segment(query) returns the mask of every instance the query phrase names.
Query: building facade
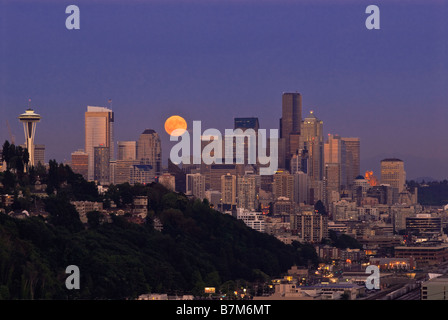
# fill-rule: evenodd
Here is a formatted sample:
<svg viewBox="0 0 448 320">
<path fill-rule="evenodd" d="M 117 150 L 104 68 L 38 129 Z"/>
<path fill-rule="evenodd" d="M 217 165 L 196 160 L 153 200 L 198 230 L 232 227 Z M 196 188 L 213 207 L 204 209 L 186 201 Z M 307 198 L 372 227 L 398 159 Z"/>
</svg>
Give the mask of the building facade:
<svg viewBox="0 0 448 320">
<path fill-rule="evenodd" d="M 76 173 L 81 174 L 87 181 L 88 177 L 88 154 L 83 150 L 79 150 L 74 152 L 71 154 L 71 167 L 74 173 Z"/>
<path fill-rule="evenodd" d="M 95 166 L 94 161 L 94 147 L 103 146 L 109 148 L 109 160 L 113 160 L 114 156 L 114 145 L 113 141 L 114 123 L 114 114 L 112 110 L 104 107 L 88 106 L 85 115 L 85 151 L 88 155 L 88 180 L 94 180 L 94 170 Z"/>
<path fill-rule="evenodd" d="M 406 178 L 406 173 L 404 167 L 404 163 L 401 159 L 393 158 L 390 158 L 381 160 L 381 184 L 389 185 L 398 190 L 398 193 L 400 193 L 404 190 L 405 186 Z"/>
<path fill-rule="evenodd" d="M 137 142 L 137 153 L 136 151 L 137 159 L 143 164 L 149 165 L 153 166 L 156 176 L 161 175 L 162 171 L 162 154 L 161 141 L 158 133 L 151 129 L 146 129 L 140 136 Z"/>
</svg>

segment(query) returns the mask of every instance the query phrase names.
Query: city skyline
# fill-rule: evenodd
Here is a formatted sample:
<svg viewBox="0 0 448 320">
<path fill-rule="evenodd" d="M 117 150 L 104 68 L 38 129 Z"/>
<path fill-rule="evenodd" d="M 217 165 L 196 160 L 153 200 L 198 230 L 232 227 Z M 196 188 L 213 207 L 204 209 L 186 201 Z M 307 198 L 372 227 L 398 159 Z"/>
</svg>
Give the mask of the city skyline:
<svg viewBox="0 0 448 320">
<path fill-rule="evenodd" d="M 1 140 L 11 140 L 4 121 L 8 119 L 18 144 L 22 143 L 20 125 L 15 119 L 25 108 L 26 102 L 31 98 L 31 106 L 43 117 L 36 134 L 36 143 L 46 145 L 46 160 L 69 161 L 71 153 L 83 147 L 83 112 L 87 105 L 107 106 L 110 98 L 115 116 L 115 141 L 136 140 L 140 132 L 150 127 L 160 134 L 164 151 L 169 149 L 168 135 L 162 130 L 165 119 L 174 114 L 180 114 L 191 126 L 192 120 L 200 120 L 209 128 L 232 128 L 234 117 L 258 117 L 262 129 L 278 128 L 278 120 L 281 116 L 281 92 L 300 92 L 303 98 L 302 114 L 307 115 L 311 109 L 324 124 L 325 137 L 330 133 L 346 137 L 359 137 L 361 141 L 361 174 L 371 169 L 378 178 L 381 158 L 396 157 L 404 160 L 409 179 L 425 176 L 441 179 L 448 177 L 444 164 L 448 153 L 443 147 L 445 132 L 443 123 L 446 99 L 446 45 L 439 40 L 446 37 L 445 4 L 439 1 L 402 5 L 396 2 L 381 3 L 382 30 L 367 30 L 364 25 L 366 5 L 348 1 L 340 4 L 282 1 L 275 3 L 235 2 L 231 4 L 216 4 L 205 1 L 189 4 L 145 2 L 130 7 L 116 2 L 113 6 L 104 3 L 92 4 L 80 1 L 82 26 L 78 33 L 66 30 L 63 24 L 66 16 L 62 7 L 50 2 L 29 3 L 25 6 L 1 2 L 2 36 L 5 44 L 0 52 L 0 103 L 2 107 Z M 165 164 L 169 152 L 162 152 Z M 33 48 L 31 53 L 24 48 Z"/>
</svg>

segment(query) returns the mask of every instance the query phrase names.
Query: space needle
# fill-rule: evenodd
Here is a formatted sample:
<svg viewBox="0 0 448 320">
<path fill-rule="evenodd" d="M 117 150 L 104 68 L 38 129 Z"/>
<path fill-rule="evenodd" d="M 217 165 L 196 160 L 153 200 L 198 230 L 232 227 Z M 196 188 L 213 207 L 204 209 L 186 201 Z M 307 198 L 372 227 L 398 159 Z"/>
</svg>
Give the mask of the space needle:
<svg viewBox="0 0 448 320">
<path fill-rule="evenodd" d="M 29 164 L 34 167 L 34 140 L 37 122 L 40 122 L 41 116 L 35 113 L 34 110 L 29 108 L 24 113 L 19 115 L 18 119 L 23 123 L 26 143 L 26 147 L 28 151 L 29 155 Z"/>
</svg>

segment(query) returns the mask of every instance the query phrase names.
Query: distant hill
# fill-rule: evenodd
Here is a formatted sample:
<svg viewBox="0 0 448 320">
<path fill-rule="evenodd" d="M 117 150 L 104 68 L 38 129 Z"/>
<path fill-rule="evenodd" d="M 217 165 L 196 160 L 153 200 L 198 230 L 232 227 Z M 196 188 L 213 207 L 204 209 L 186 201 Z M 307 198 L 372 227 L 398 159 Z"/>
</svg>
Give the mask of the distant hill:
<svg viewBox="0 0 448 320">
<path fill-rule="evenodd" d="M 438 159 L 426 158 L 418 156 L 396 153 L 392 154 L 381 154 L 371 157 L 361 159 L 361 173 L 363 176 L 366 170 L 373 170 L 374 175 L 379 179 L 380 177 L 380 161 L 385 158 L 391 157 L 398 158 L 404 161 L 407 180 L 414 180 L 421 179 L 418 177 L 428 177 L 431 181 L 448 179 L 448 171 L 447 160 L 443 159 Z"/>
<path fill-rule="evenodd" d="M 421 205 L 434 206 L 443 206 L 448 204 L 448 180 L 440 181 L 430 181 L 426 182 L 426 179 L 424 184 L 410 181 L 409 180 L 409 185 L 418 187 L 418 201 Z"/>
</svg>

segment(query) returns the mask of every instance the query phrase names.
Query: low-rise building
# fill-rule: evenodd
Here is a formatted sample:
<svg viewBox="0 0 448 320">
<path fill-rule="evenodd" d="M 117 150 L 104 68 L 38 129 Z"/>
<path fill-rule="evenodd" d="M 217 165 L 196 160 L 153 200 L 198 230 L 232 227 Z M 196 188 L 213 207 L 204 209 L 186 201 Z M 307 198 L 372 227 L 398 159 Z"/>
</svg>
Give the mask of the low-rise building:
<svg viewBox="0 0 448 320">
<path fill-rule="evenodd" d="M 448 275 L 444 275 L 432 278 L 427 281 L 423 282 L 421 286 L 421 300 L 448 300 Z"/>
<path fill-rule="evenodd" d="M 414 258 L 418 267 L 423 266 L 431 265 L 435 265 L 448 260 L 448 245 L 444 244 L 421 244 L 423 245 L 407 246 L 399 246 L 395 247 L 395 258 Z"/>
</svg>

